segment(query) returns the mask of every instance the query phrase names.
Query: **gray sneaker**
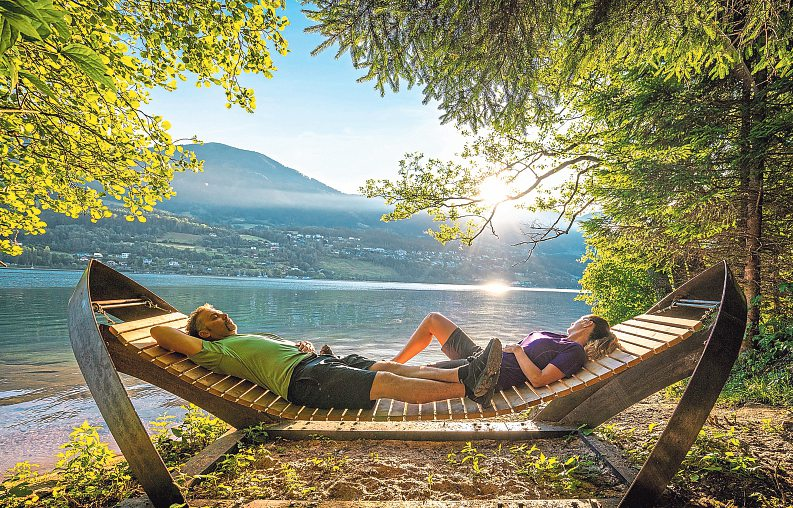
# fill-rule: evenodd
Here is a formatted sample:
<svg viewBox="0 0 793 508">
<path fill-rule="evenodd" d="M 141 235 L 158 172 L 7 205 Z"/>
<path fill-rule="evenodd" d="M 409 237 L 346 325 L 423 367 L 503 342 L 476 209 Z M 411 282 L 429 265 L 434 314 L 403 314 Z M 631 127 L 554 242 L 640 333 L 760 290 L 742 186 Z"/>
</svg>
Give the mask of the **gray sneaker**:
<svg viewBox="0 0 793 508">
<path fill-rule="evenodd" d="M 486 407 L 490 405 L 490 400 L 494 392 L 500 371 L 502 356 L 502 347 L 501 342 L 497 339 L 492 339 L 484 350 L 469 365 L 469 373 L 463 381 L 466 391 L 466 396 L 472 400 Z"/>
</svg>

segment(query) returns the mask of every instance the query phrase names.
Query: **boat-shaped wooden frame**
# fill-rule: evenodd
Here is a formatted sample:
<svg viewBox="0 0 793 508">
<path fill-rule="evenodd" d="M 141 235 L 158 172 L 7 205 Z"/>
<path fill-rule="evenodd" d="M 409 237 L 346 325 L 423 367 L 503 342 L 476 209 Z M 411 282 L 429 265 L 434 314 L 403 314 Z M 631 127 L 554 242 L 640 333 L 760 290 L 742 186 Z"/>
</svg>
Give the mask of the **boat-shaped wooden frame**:
<svg viewBox="0 0 793 508">
<path fill-rule="evenodd" d="M 651 506 L 677 471 L 722 389 L 738 353 L 746 324 L 746 302 L 726 263 L 722 261 L 688 281 L 640 316 L 614 326 L 624 348 L 584 369 L 574 377 L 544 388 L 522 387 L 509 394 L 501 393 L 489 411 L 466 400 L 414 405 L 386 401 L 377 413 L 381 402 L 370 413 L 299 408 L 248 382 L 201 371 L 182 355 L 162 350 L 148 338 L 148 329 L 155 324 L 181 325 L 185 316 L 150 290 L 98 261 L 91 260 L 69 302 L 69 329 L 73 350 L 87 384 L 109 428 L 133 472 L 156 507 L 185 502 L 183 496 L 151 442 L 117 372 L 122 372 L 160 387 L 206 410 L 239 429 L 258 423 L 302 419 L 301 431 L 310 431 L 314 421 L 340 420 L 355 425 L 365 421 L 390 420 L 476 418 L 516 412 L 544 402 L 548 404 L 535 414 L 533 435 L 559 435 L 561 428 L 571 431 L 582 425 L 594 427 L 651 394 L 690 375 L 688 386 L 653 451 L 621 501 L 620 506 Z M 405 428 L 364 432 L 366 427 L 328 432 L 335 437 L 426 439 L 443 440 L 443 423 L 433 433 L 425 428 L 414 437 Z M 109 319 L 104 324 L 97 321 L 97 311 Z M 482 434 L 479 439 L 493 438 Z"/>
</svg>

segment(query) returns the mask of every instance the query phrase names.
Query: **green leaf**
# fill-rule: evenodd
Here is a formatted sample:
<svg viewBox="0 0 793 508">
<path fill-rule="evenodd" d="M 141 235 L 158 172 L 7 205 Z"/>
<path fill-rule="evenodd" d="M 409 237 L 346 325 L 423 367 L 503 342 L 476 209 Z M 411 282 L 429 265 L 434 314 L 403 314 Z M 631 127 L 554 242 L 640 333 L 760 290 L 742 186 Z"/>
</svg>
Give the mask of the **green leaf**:
<svg viewBox="0 0 793 508">
<path fill-rule="evenodd" d="M 37 40 L 43 40 L 38 30 L 31 22 L 30 17 L 14 12 L 7 10 L 0 4 L 0 15 L 17 30 L 22 34 Z"/>
<path fill-rule="evenodd" d="M 111 89 L 115 89 L 112 79 L 107 74 L 107 68 L 99 56 L 91 49 L 81 44 L 74 43 L 62 48 L 63 55 L 73 62 L 89 77 L 95 81 Z"/>
<path fill-rule="evenodd" d="M 17 65 L 13 59 L 6 59 L 8 65 L 9 73 L 11 80 L 11 90 L 17 87 L 19 76 L 19 70 Z"/>
<path fill-rule="evenodd" d="M 6 19 L 2 19 L 2 24 L 0 27 L 0 55 L 4 54 L 7 50 L 13 46 L 16 41 L 18 37 L 19 33 Z"/>
<path fill-rule="evenodd" d="M 52 89 L 43 81 L 36 76 L 30 73 L 24 71 L 20 71 L 19 75 L 31 82 L 36 88 L 47 96 L 51 98 L 55 98 L 55 95 Z"/>
</svg>

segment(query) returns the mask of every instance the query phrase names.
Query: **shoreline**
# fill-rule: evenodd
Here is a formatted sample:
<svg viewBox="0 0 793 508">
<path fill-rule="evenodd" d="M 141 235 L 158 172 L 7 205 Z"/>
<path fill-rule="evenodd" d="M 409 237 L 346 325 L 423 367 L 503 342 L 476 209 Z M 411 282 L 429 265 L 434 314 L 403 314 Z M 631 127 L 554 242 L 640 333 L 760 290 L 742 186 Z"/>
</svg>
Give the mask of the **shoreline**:
<svg viewBox="0 0 793 508">
<path fill-rule="evenodd" d="M 582 288 L 567 288 L 527 287 L 517 285 L 497 284 L 484 282 L 477 284 L 460 284 L 425 282 L 384 281 L 353 279 L 324 279 L 302 278 L 282 278 L 239 276 L 226 276 L 195 274 L 149 272 L 138 272 L 123 270 L 116 270 L 129 277 L 139 276 L 187 277 L 199 279 L 243 281 L 271 281 L 281 284 L 285 283 L 304 282 L 316 284 L 320 286 L 338 284 L 393 285 L 394 289 L 432 290 L 451 291 L 474 291 L 503 292 L 521 291 L 530 292 L 546 292 L 580 294 L 586 293 Z M 24 273 L 37 272 L 62 272 L 80 274 L 85 270 L 62 268 L 35 267 L 31 268 L 8 266 L 2 268 L 2 271 L 16 271 Z"/>
</svg>

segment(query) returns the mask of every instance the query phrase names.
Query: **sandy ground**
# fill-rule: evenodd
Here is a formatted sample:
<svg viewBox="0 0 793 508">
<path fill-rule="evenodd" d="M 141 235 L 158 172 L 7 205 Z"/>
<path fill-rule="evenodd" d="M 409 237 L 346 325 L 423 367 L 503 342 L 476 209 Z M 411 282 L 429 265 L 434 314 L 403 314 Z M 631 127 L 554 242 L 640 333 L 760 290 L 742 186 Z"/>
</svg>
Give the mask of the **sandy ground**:
<svg viewBox="0 0 793 508">
<path fill-rule="evenodd" d="M 554 498 L 613 498 L 622 496 L 625 487 L 605 464 L 601 461 L 578 439 L 548 439 L 519 442 L 477 441 L 466 451 L 464 442 L 425 443 L 394 441 L 332 441 L 320 438 L 307 441 L 272 440 L 252 449 L 252 463 L 223 478 L 220 483 L 228 488 L 218 495 L 218 481 L 194 487 L 191 492 L 193 499 L 226 498 L 239 507 L 253 499 L 274 499 L 326 501 L 515 500 Z M 751 497 L 755 492 L 779 500 L 778 506 L 793 506 L 793 495 L 786 471 L 793 471 L 792 419 L 790 410 L 753 405 L 735 409 L 716 408 L 705 425 L 720 429 L 734 428 L 747 453 L 757 458 L 763 474 L 745 477 L 714 472 L 696 482 L 677 481 L 665 493 L 662 503 L 668 506 L 763 506 L 759 498 Z M 660 430 L 676 405 L 656 394 L 610 421 L 620 428 L 644 428 L 658 422 Z M 563 463 L 576 456 L 580 466 L 570 475 L 542 471 L 550 456 Z M 478 457 L 477 466 L 473 466 L 473 457 Z M 630 464 L 629 453 L 622 453 Z M 540 451 L 547 460 L 540 460 Z"/>
</svg>

